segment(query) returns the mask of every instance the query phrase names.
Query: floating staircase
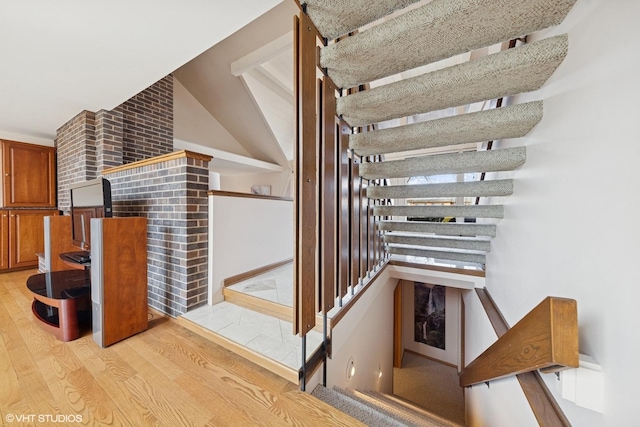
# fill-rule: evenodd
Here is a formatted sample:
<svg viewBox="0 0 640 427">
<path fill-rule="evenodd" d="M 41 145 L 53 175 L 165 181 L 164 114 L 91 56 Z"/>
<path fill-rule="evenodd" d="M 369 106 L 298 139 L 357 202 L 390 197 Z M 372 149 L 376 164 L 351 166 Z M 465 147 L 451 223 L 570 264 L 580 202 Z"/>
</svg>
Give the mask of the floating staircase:
<svg viewBox="0 0 640 427">
<path fill-rule="evenodd" d="M 345 390 L 335 387 L 331 389 L 319 385 L 313 390 L 312 395 L 369 426 L 392 427 L 451 427 L 459 425 L 392 396 L 377 392 L 362 392 L 350 390 Z"/>
<path fill-rule="evenodd" d="M 543 117 L 543 100 L 472 112 L 474 102 L 489 105 L 492 101 L 539 89 L 567 56 L 569 43 L 567 34 L 547 38 L 531 43 L 523 43 L 526 35 L 561 23 L 576 0 L 436 0 L 428 1 L 300 0 L 301 7 L 325 39 L 319 55 L 319 65 L 339 89 L 336 105 L 337 114 L 352 128 L 348 144 L 354 156 L 360 158 L 359 175 L 368 182 L 365 195 L 371 200 L 378 227 L 383 233 L 387 253 L 430 258 L 447 262 L 484 264 L 490 238 L 496 235 L 496 222 L 505 215 L 502 205 L 477 204 L 473 205 L 435 206 L 437 199 L 505 197 L 513 193 L 514 185 L 511 179 L 435 184 L 406 185 L 408 178 L 452 174 L 487 173 L 515 170 L 526 162 L 526 147 L 518 147 L 489 150 L 484 149 L 486 142 L 524 137 Z M 428 120 L 423 118 L 450 108 L 461 114 Z M 407 206 L 407 199 L 420 199 L 423 205 Z M 496 45 L 512 41 L 509 49 L 496 49 Z"/>
</svg>

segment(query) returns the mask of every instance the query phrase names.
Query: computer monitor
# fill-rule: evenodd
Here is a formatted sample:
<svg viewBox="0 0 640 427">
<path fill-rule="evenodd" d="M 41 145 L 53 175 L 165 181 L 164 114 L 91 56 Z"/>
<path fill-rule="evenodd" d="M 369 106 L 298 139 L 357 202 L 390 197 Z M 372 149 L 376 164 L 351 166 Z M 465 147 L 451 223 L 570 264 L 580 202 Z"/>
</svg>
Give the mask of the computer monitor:
<svg viewBox="0 0 640 427">
<path fill-rule="evenodd" d="M 83 250 L 90 251 L 91 244 L 90 227 L 90 222 L 91 218 L 101 218 L 112 217 L 112 210 L 111 187 L 110 182 L 103 178 L 100 178 L 70 185 L 71 212 L 72 222 L 72 237 L 73 245 L 78 247 Z"/>
</svg>

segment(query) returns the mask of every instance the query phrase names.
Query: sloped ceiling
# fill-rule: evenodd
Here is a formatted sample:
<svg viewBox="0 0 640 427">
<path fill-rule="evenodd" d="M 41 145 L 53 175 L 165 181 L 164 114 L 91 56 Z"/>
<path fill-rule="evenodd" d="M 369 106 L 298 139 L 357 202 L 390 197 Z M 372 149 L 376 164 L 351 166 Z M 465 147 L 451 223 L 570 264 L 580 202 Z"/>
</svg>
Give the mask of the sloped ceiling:
<svg viewBox="0 0 640 427">
<path fill-rule="evenodd" d="M 111 109 L 173 71 L 277 5 L 283 0 L 236 0 L 232 1 L 188 0 L 113 0 L 107 1 L 69 0 L 9 0 L 0 2 L 0 26 L 3 34 L 0 38 L 0 56 L 3 66 L 0 71 L 0 137 L 10 138 L 14 137 L 41 143 L 52 142 L 58 127 L 83 110 Z M 263 153 L 261 157 L 271 157 L 273 153 Z M 287 5 L 293 7 L 293 2 L 287 1 Z M 247 122 L 254 122 L 252 115 Z M 263 130 L 258 125 L 256 132 Z"/>
<path fill-rule="evenodd" d="M 292 28 L 293 16 L 299 11 L 293 1 L 285 1 L 268 12 L 175 71 L 174 76 L 202 105 L 244 148 L 253 158 L 290 168 L 290 163 L 278 142 L 274 133 L 241 77 L 236 77 L 231 73 L 230 64 L 290 32 Z"/>
</svg>

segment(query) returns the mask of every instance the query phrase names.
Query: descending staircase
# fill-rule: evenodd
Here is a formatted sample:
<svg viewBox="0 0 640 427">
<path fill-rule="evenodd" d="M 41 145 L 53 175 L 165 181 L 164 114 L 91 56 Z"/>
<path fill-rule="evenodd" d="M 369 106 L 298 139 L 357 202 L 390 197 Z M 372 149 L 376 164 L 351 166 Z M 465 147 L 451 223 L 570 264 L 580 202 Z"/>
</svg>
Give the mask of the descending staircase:
<svg viewBox="0 0 640 427">
<path fill-rule="evenodd" d="M 407 426 L 424 427 L 451 427 L 460 425 L 428 412 L 409 403 L 389 395 L 377 392 L 362 392 L 351 390 L 345 390 L 335 387 L 331 389 L 319 385 L 313 390 L 312 395 L 369 426 L 392 427 L 403 427 Z"/>
<path fill-rule="evenodd" d="M 380 185 L 391 181 L 397 183 L 416 176 L 512 171 L 526 162 L 526 147 L 457 152 L 460 145 L 474 143 L 480 148 L 484 142 L 525 136 L 543 117 L 543 100 L 408 124 L 409 118 L 454 107 L 468 111 L 470 104 L 502 98 L 539 89 L 562 62 L 568 52 L 568 35 L 559 35 L 484 56 L 477 54 L 477 50 L 503 43 L 558 24 L 565 18 L 576 0 L 439 0 L 427 1 L 301 0 L 300 5 L 326 41 L 319 54 L 320 66 L 341 91 L 336 103 L 337 114 L 354 130 L 349 137 L 349 146 L 355 156 L 362 158 L 358 174 L 369 182 L 365 195 L 374 202 L 374 214 L 379 217 L 378 229 L 383 231 L 387 253 L 431 258 L 448 261 L 484 264 L 490 238 L 496 236 L 496 222 L 504 216 L 503 205 L 405 206 L 406 199 L 425 199 L 475 197 L 502 197 L 512 194 L 514 185 L 510 179 L 423 185 Z M 436 62 L 461 55 L 474 59 L 439 69 Z M 426 218 L 458 218 L 458 222 L 433 222 Z M 435 155 L 428 150 L 444 147 L 450 152 Z M 419 75 L 418 66 L 430 70 Z"/>
</svg>

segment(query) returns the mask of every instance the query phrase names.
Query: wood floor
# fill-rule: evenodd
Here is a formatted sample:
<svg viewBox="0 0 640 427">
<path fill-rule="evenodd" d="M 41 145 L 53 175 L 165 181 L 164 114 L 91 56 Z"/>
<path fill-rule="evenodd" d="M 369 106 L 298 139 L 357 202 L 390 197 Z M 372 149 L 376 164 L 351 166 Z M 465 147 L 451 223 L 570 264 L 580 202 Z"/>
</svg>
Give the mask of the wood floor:
<svg viewBox="0 0 640 427">
<path fill-rule="evenodd" d="M 67 343 L 60 342 L 37 325 L 31 312 L 32 298 L 24 283 L 35 270 L 0 274 L 0 412 L 2 425 L 74 425 L 72 421 L 81 419 L 81 424 L 119 426 L 316 426 L 321 425 L 342 426 L 363 425 L 355 420 L 300 391 L 297 386 L 249 362 L 181 327 L 172 319 L 150 313 L 150 330 L 104 349 L 97 347 L 88 331 L 80 339 Z"/>
</svg>

